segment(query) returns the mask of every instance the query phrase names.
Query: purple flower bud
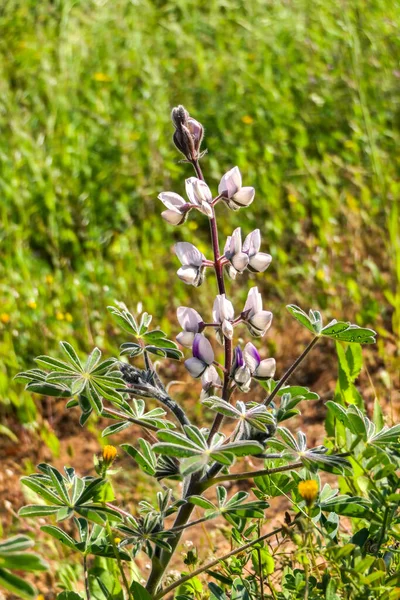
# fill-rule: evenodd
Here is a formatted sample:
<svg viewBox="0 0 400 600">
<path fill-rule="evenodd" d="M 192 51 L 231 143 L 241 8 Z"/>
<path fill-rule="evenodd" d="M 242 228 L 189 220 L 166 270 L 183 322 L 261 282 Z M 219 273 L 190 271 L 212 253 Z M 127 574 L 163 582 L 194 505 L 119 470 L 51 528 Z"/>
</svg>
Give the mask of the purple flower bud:
<svg viewBox="0 0 400 600">
<path fill-rule="evenodd" d="M 178 106 L 172 110 L 171 116 L 175 129 L 173 140 L 176 147 L 185 157 L 189 161 L 197 160 L 200 156 L 200 148 L 204 132 L 202 125 L 197 121 L 189 116 L 189 114 L 183 106 Z"/>
</svg>

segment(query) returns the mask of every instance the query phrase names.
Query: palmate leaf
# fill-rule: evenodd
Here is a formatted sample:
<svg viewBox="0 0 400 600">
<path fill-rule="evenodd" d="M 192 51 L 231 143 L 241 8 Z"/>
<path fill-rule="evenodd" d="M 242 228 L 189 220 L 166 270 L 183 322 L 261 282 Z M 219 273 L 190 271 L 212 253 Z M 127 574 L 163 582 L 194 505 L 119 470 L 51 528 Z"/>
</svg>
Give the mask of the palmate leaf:
<svg viewBox="0 0 400 600">
<path fill-rule="evenodd" d="M 40 472 L 22 478 L 21 482 L 31 489 L 50 505 L 31 505 L 23 507 L 19 512 L 20 516 L 31 517 L 56 514 L 58 522 L 72 517 L 75 512 L 99 524 L 104 524 L 107 515 L 116 520 L 121 520 L 120 514 L 116 511 L 100 504 L 102 490 L 108 481 L 100 477 L 96 478 L 87 477 L 83 479 L 79 478 L 72 469 L 65 468 L 66 477 L 52 466 L 44 463 L 37 466 Z"/>
<path fill-rule="evenodd" d="M 129 418 L 133 418 L 137 421 L 143 422 L 143 426 L 150 425 L 159 429 L 174 429 L 176 425 L 164 418 L 167 413 L 160 407 L 154 408 L 147 412 L 145 402 L 141 399 L 132 399 L 131 404 L 123 400 L 119 407 L 119 412 L 126 415 Z M 123 430 L 133 425 L 129 420 L 124 421 L 122 420 L 107 427 L 102 434 L 103 437 L 111 435 Z M 114 419 L 116 418 L 111 414 L 107 413 L 106 408 L 102 415 Z"/>
<path fill-rule="evenodd" d="M 134 317 L 124 305 L 120 304 L 119 307 L 115 307 L 109 306 L 108 309 L 120 326 L 126 331 L 135 337 L 140 342 L 128 342 L 121 345 L 121 354 L 126 354 L 131 357 L 135 357 L 140 355 L 145 351 L 160 357 L 178 360 L 182 358 L 183 354 L 179 349 L 177 343 L 168 339 L 163 331 L 158 329 L 147 331 L 153 317 L 147 313 L 143 313 L 139 326 Z"/>
<path fill-rule="evenodd" d="M 216 396 L 212 396 L 201 402 L 212 410 L 225 416 L 242 422 L 246 422 L 253 427 L 264 432 L 268 431 L 268 425 L 275 425 L 275 420 L 274 416 L 268 408 L 264 404 L 250 403 L 246 404 L 240 401 L 234 406 L 220 398 Z"/>
<path fill-rule="evenodd" d="M 309 449 L 307 447 L 306 435 L 302 432 L 298 430 L 296 438 L 286 427 L 278 427 L 277 432 L 281 439 L 276 437 L 268 439 L 268 444 L 274 448 L 283 452 L 283 457 L 288 459 L 301 461 L 305 467 L 314 472 L 320 469 L 324 471 L 337 474 L 351 474 L 351 465 L 345 458 L 334 455 L 327 455 L 328 450 L 324 445 Z"/>
<path fill-rule="evenodd" d="M 104 397 L 114 404 L 120 405 L 124 397 L 117 390 L 121 385 L 122 374 L 117 370 L 118 362 L 114 359 L 108 359 L 100 363 L 101 351 L 96 347 L 83 363 L 72 346 L 67 342 L 61 342 L 60 346 L 66 356 L 66 361 L 47 356 L 40 356 L 35 360 L 40 366 L 51 370 L 48 372 L 38 369 L 22 373 L 16 378 L 23 381 L 27 381 L 26 389 L 35 393 L 56 397 L 69 397 L 78 396 L 78 401 L 74 400 L 67 403 L 67 407 L 76 406 L 78 402 L 85 416 L 81 416 L 81 425 L 85 422 L 93 409 L 100 415 L 103 409 L 102 398 Z"/>
<path fill-rule="evenodd" d="M 288 305 L 286 308 L 293 317 L 302 325 L 317 336 L 321 336 L 328 337 L 335 340 L 348 343 L 371 344 L 376 342 L 376 332 L 372 329 L 360 327 L 351 323 L 333 320 L 327 325 L 323 327 L 321 314 L 317 311 L 310 309 L 308 316 L 302 309 L 295 305 Z"/>
<path fill-rule="evenodd" d="M 153 445 L 152 450 L 156 453 L 180 459 L 185 459 L 181 464 L 180 469 L 181 473 L 185 476 L 201 470 L 211 462 L 215 461 L 228 466 L 232 464 L 237 456 L 257 455 L 263 452 L 263 446 L 257 442 L 249 441 L 234 442 L 229 444 L 223 444 L 224 439 L 223 436 L 214 436 L 213 441 L 213 445 L 209 448 L 205 437 L 201 430 L 194 426 L 184 426 L 184 433 L 164 430 L 158 432 L 157 436 L 161 441 Z"/>
</svg>

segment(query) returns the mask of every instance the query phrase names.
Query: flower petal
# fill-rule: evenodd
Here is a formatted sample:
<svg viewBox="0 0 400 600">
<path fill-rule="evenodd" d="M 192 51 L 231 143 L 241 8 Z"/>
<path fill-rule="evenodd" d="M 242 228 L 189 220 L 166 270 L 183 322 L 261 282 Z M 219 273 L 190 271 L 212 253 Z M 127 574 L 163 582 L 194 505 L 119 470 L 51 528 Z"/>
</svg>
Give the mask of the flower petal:
<svg viewBox="0 0 400 600">
<path fill-rule="evenodd" d="M 202 378 L 202 384 L 203 388 L 207 388 L 212 384 L 216 385 L 215 384 L 219 385 L 221 384 L 221 380 L 216 369 L 213 365 L 207 367 L 203 373 Z"/>
<path fill-rule="evenodd" d="M 232 257 L 231 261 L 234 268 L 239 272 L 243 272 L 246 267 L 248 266 L 249 260 L 248 255 L 242 252 L 239 252 Z"/>
<path fill-rule="evenodd" d="M 267 311 L 260 311 L 251 317 L 248 321 L 248 326 L 251 334 L 257 337 L 262 337 L 267 332 L 271 325 L 273 316 L 271 312 Z"/>
<path fill-rule="evenodd" d="M 179 209 L 184 206 L 185 206 L 186 202 L 179 194 L 172 192 L 163 192 L 158 195 L 158 197 L 168 209 L 175 210 Z"/>
<path fill-rule="evenodd" d="M 242 187 L 239 191 L 234 194 L 232 198 L 232 202 L 236 204 L 239 208 L 242 207 L 246 207 L 250 205 L 253 201 L 255 196 L 255 189 L 252 187 Z"/>
<path fill-rule="evenodd" d="M 270 264 L 272 259 L 271 255 L 264 253 L 259 252 L 254 257 L 250 258 L 248 266 L 249 270 L 256 272 L 262 272 L 266 270 Z"/>
<path fill-rule="evenodd" d="M 243 244 L 243 251 L 247 253 L 250 258 L 258 252 L 260 248 L 261 244 L 261 239 L 260 230 L 256 229 L 247 236 Z"/>
<path fill-rule="evenodd" d="M 169 209 L 170 210 L 163 211 L 161 214 L 162 218 L 169 223 L 173 225 L 179 225 L 183 223 L 186 219 L 186 214 L 175 210 Z"/>
<path fill-rule="evenodd" d="M 203 202 L 209 203 L 212 202 L 212 195 L 210 190 L 207 184 L 203 181 L 195 177 L 191 177 L 185 181 L 186 191 L 188 197 L 191 203 L 197 205 L 201 206 Z"/>
<path fill-rule="evenodd" d="M 186 307 L 179 307 L 177 310 L 177 317 L 180 325 L 185 331 L 197 333 L 199 329 L 199 324 L 203 322 L 202 318 L 198 312 L 192 308 Z"/>
<path fill-rule="evenodd" d="M 226 198 L 230 198 L 240 190 L 242 183 L 242 178 L 239 169 L 236 165 L 235 167 L 228 171 L 221 179 L 218 189 L 219 194 Z"/>
<path fill-rule="evenodd" d="M 257 368 L 254 374 L 254 378 L 263 379 L 270 378 L 274 376 L 276 368 L 276 362 L 274 358 L 269 358 L 262 361 Z"/>
<path fill-rule="evenodd" d="M 204 362 L 205 364 L 210 365 L 214 360 L 214 353 L 211 345 L 208 339 L 204 335 L 196 333 L 193 344 L 193 356 Z"/>
<path fill-rule="evenodd" d="M 192 377 L 197 378 L 201 376 L 204 372 L 207 367 L 202 361 L 194 357 L 186 360 L 184 364 L 187 370 L 188 370 Z"/>
<path fill-rule="evenodd" d="M 250 311 L 247 318 L 249 318 L 258 312 L 262 310 L 262 297 L 259 291 L 258 292 L 258 287 L 254 287 L 249 290 L 244 308 L 243 312 Z"/>
<path fill-rule="evenodd" d="M 192 244 L 187 242 L 180 242 L 174 245 L 175 252 L 182 265 L 188 265 L 200 267 L 204 258 L 203 254 Z"/>
<path fill-rule="evenodd" d="M 261 359 L 257 349 L 253 344 L 249 342 L 245 347 L 243 353 L 244 360 L 251 373 L 254 373 L 258 367 L 261 361 Z"/>
<path fill-rule="evenodd" d="M 187 348 L 192 348 L 193 343 L 194 339 L 195 333 L 187 331 L 181 331 L 176 337 L 176 341 L 177 339 L 178 343 Z"/>
<path fill-rule="evenodd" d="M 184 265 L 177 272 L 178 277 L 187 284 L 190 285 L 197 286 L 198 284 L 200 274 L 199 273 L 199 269 L 195 267 Z"/>
</svg>

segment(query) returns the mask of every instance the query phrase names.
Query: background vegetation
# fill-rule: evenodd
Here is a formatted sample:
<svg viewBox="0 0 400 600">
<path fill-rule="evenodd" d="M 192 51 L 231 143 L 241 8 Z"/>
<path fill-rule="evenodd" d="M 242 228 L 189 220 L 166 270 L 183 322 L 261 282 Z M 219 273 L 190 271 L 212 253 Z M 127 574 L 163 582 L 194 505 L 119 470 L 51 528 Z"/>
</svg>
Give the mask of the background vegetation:
<svg viewBox="0 0 400 600">
<path fill-rule="evenodd" d="M 193 175 L 189 166 L 179 165 L 171 140 L 170 108 L 180 102 L 206 125 L 208 157 L 204 162 L 205 177 L 214 186 L 227 169 L 238 164 L 246 182 L 258 190 L 245 229 L 261 228 L 265 247 L 274 257 L 270 270 L 256 283 L 268 291 L 271 307 L 279 324 L 282 300 L 321 307 L 329 316 L 357 316 L 357 323 L 368 325 L 379 319 L 380 356 L 392 371 L 396 360 L 388 349 L 400 330 L 399 155 L 399 5 L 389 0 L 303 0 L 287 1 L 195 0 L 77 0 L 3 0 L 0 9 L 0 397 L 5 411 L 16 405 L 21 421 L 30 421 L 34 415 L 33 399 L 10 381 L 36 354 L 51 353 L 59 339 L 73 340 L 85 350 L 95 343 L 107 351 L 113 331 L 104 306 L 119 298 L 133 308 L 140 300 L 168 333 L 177 303 L 190 302 L 190 290 L 183 288 L 172 274 L 177 264 L 170 250 L 175 239 L 189 239 L 193 219 L 178 231 L 160 220 L 159 191 L 170 189 L 183 194 L 185 176 Z M 226 222 L 224 236 L 242 221 L 240 214 Z"/>
</svg>

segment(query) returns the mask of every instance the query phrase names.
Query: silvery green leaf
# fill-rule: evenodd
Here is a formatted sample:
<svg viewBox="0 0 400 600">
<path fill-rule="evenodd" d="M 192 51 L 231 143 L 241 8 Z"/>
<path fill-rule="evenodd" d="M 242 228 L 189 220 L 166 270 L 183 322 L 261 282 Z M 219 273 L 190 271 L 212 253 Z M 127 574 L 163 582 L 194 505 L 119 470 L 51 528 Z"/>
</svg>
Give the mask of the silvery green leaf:
<svg viewBox="0 0 400 600">
<path fill-rule="evenodd" d="M 288 311 L 296 320 L 310 331 L 315 334 L 316 332 L 309 316 L 300 308 L 295 305 L 287 305 L 286 307 Z"/>
<path fill-rule="evenodd" d="M 75 350 L 72 346 L 72 345 L 67 342 L 63 341 L 64 342 L 60 342 L 60 345 L 63 350 L 67 356 L 69 360 L 69 361 L 73 366 L 76 369 L 80 372 L 83 372 L 83 367 L 79 358 Z"/>
<path fill-rule="evenodd" d="M 134 317 L 127 309 L 121 309 L 111 306 L 106 307 L 118 324 L 126 331 L 130 333 L 136 337 L 139 335 L 138 326 Z"/>
<path fill-rule="evenodd" d="M 332 324 L 329 324 L 321 330 L 321 335 L 340 341 L 349 343 L 372 344 L 376 342 L 376 332 L 372 329 L 360 327 L 354 324 L 339 321 Z"/>
</svg>

